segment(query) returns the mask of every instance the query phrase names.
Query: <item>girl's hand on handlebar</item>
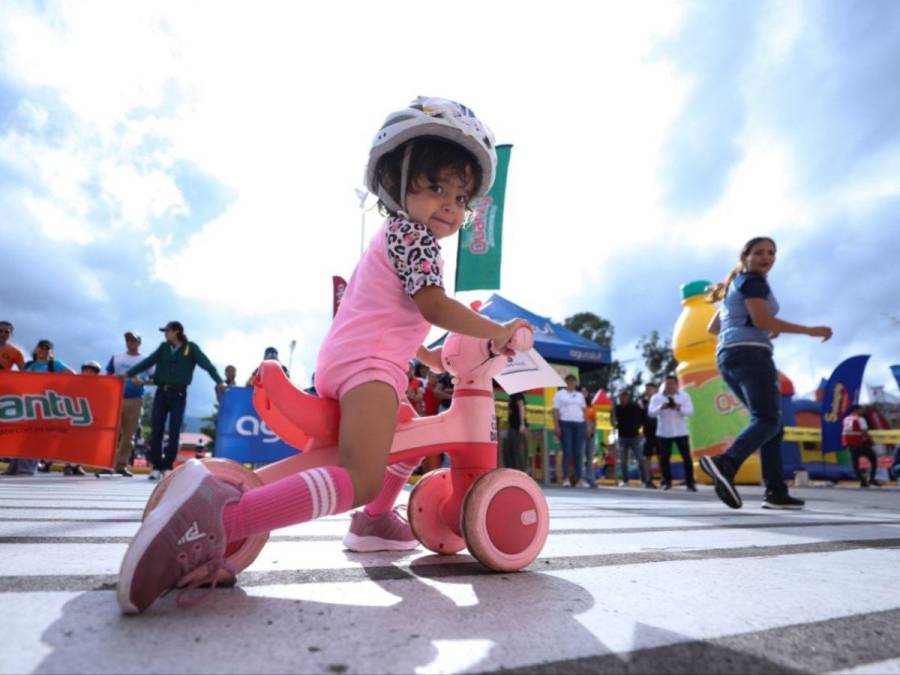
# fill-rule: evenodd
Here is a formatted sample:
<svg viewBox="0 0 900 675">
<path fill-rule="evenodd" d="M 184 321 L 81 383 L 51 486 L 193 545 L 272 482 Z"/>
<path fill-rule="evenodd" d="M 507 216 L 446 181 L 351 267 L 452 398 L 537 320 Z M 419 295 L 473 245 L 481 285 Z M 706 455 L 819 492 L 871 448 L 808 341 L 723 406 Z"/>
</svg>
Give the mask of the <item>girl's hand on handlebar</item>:
<svg viewBox="0 0 900 675">
<path fill-rule="evenodd" d="M 827 326 L 817 326 L 810 328 L 808 334 L 812 337 L 821 337 L 823 342 L 827 341 L 831 338 L 833 333 L 831 328 Z"/>
<path fill-rule="evenodd" d="M 513 356 L 516 352 L 509 343 L 518 329 L 524 328 L 534 332 L 532 325 L 526 319 L 514 319 L 499 326 L 499 332 L 492 340 L 492 349 L 495 353 L 507 356 Z"/>
</svg>

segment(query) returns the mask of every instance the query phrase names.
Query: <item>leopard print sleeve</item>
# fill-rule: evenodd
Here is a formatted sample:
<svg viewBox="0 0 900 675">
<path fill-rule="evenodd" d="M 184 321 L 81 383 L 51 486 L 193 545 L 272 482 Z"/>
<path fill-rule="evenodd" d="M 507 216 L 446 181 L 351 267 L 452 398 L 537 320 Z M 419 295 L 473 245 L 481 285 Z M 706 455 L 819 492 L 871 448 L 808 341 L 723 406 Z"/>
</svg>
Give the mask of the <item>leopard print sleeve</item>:
<svg viewBox="0 0 900 675">
<path fill-rule="evenodd" d="M 396 218 L 391 220 L 386 229 L 387 252 L 406 293 L 411 297 L 420 290 L 428 286 L 437 286 L 444 289 L 443 274 L 443 262 L 439 243 L 425 225 L 402 219 Z"/>
</svg>

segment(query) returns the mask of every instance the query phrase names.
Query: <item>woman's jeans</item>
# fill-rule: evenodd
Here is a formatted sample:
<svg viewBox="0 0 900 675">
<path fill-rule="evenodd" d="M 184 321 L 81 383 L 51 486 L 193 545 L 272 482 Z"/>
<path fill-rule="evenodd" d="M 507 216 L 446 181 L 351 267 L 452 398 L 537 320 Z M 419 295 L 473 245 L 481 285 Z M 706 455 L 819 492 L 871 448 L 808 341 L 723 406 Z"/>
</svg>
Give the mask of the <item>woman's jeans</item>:
<svg viewBox="0 0 900 675">
<path fill-rule="evenodd" d="M 750 412 L 750 423 L 736 438 L 725 454 L 732 461 L 735 471 L 756 449 L 760 449 L 763 479 L 768 493 L 779 495 L 786 494 L 787 490 L 784 480 L 782 451 L 783 427 L 781 393 L 777 371 L 770 350 L 760 347 L 734 347 L 718 351 L 717 364 L 724 381 Z"/>
<path fill-rule="evenodd" d="M 565 482 L 568 478 L 571 465 L 574 461 L 575 482 L 581 481 L 583 475 L 584 457 L 585 423 L 581 422 L 560 421 L 561 442 L 563 453 L 563 461 L 561 473 L 559 478 L 560 482 Z"/>
</svg>

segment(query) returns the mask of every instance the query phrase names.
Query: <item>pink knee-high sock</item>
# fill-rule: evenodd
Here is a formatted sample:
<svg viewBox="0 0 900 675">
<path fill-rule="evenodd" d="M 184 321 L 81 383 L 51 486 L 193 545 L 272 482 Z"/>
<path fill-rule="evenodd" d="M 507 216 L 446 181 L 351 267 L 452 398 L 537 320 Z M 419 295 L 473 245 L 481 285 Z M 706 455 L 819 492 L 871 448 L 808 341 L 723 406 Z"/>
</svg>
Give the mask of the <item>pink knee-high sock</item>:
<svg viewBox="0 0 900 675">
<path fill-rule="evenodd" d="M 371 516 L 380 516 L 392 509 L 400 492 L 421 460 L 415 460 L 410 462 L 393 464 L 386 467 L 382 491 L 374 500 L 365 506 L 364 511 Z"/>
<path fill-rule="evenodd" d="M 352 506 L 354 495 L 353 485 L 349 475 L 342 467 L 329 466 L 308 470 L 246 492 L 239 501 L 226 505 L 223 516 L 227 541 L 239 541 L 251 535 L 260 534 L 279 528 L 346 511 Z"/>
</svg>

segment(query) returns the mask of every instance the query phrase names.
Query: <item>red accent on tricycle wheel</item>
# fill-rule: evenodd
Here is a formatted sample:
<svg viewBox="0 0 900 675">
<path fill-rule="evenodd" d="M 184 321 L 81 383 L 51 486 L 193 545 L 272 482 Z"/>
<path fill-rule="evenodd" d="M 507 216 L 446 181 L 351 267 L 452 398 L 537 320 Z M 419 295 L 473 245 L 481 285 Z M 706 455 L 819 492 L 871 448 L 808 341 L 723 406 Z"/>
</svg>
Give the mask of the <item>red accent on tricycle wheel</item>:
<svg viewBox="0 0 900 675">
<path fill-rule="evenodd" d="M 450 555 L 461 551 L 466 545 L 462 538 L 450 529 L 441 516 L 442 506 L 453 490 L 450 469 L 440 468 L 425 474 L 417 483 L 410 496 L 407 513 L 413 533 L 423 546 L 436 553 Z"/>
<path fill-rule="evenodd" d="M 244 492 L 262 485 L 261 479 L 253 472 L 233 461 L 219 458 L 202 459 L 204 466 L 218 479 Z M 254 535 L 238 542 L 229 542 L 226 547 L 225 558 L 235 575 L 248 567 L 256 558 L 268 539 L 268 533 L 260 535 Z M 156 508 L 169 485 L 174 472 L 159 483 L 149 498 L 143 513 L 143 519 Z M 234 577 L 223 570 L 219 577 L 219 585 L 227 585 L 233 583 Z"/>
<path fill-rule="evenodd" d="M 546 500 L 539 486 L 527 474 L 511 469 L 497 469 L 487 473 L 474 482 L 465 497 L 462 508 L 461 528 L 469 551 L 477 560 L 490 569 L 497 571 L 517 571 L 529 565 L 539 554 L 545 543 L 549 526 L 549 514 Z"/>
</svg>

